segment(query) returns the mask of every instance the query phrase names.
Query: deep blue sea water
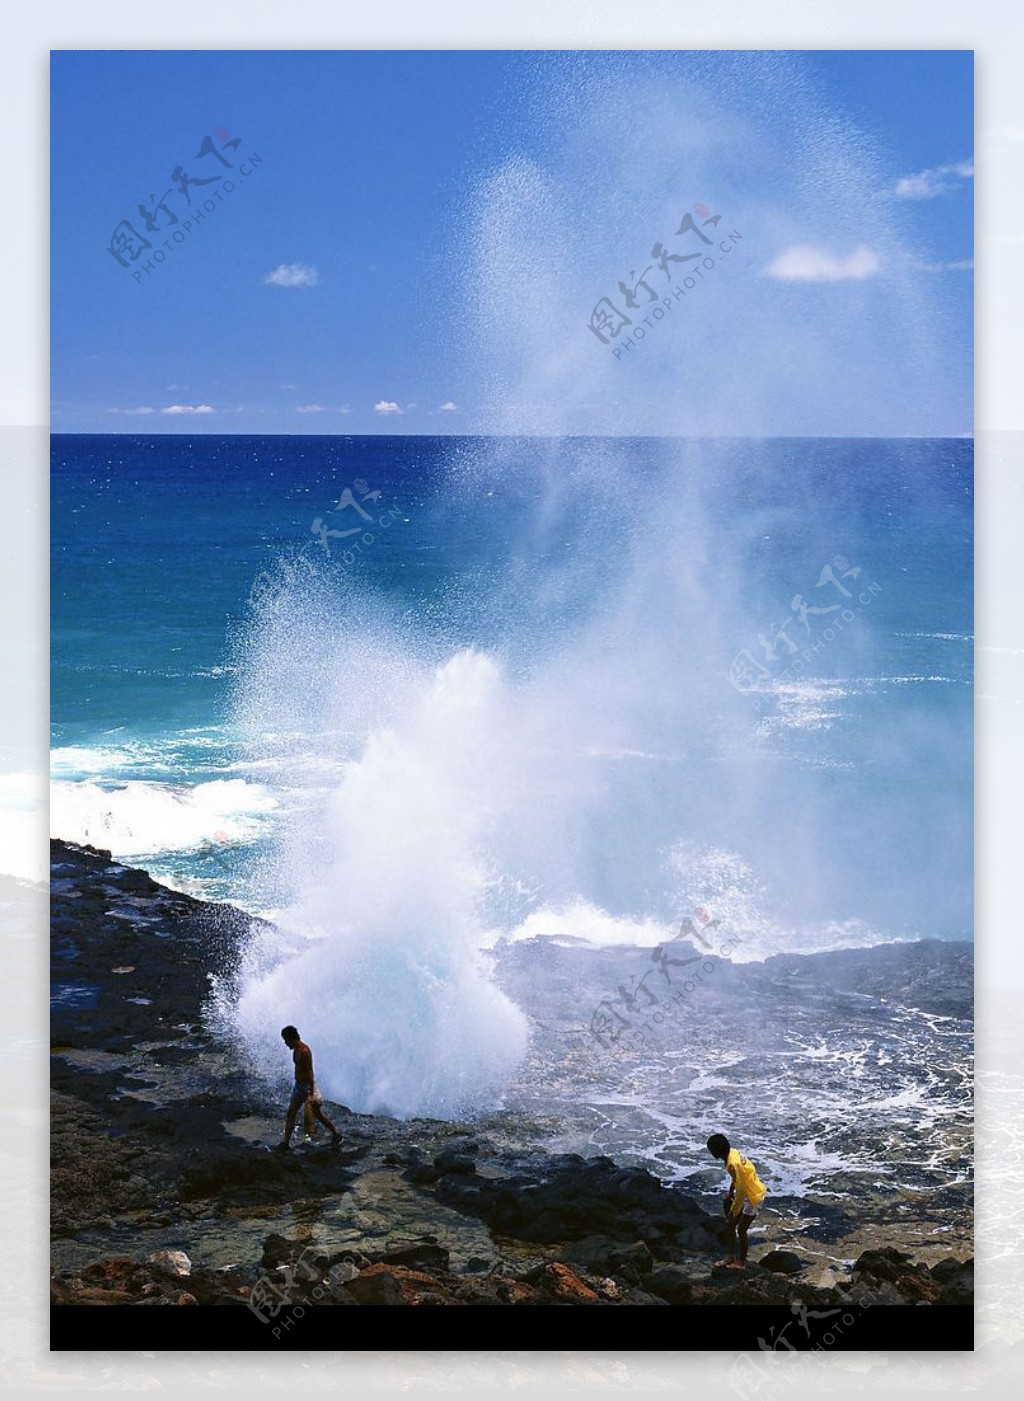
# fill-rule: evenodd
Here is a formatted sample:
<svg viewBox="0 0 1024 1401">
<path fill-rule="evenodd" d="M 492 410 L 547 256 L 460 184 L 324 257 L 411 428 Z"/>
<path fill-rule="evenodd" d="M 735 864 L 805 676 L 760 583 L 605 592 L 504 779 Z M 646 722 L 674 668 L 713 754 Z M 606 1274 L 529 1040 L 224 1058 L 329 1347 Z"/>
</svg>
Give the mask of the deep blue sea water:
<svg viewBox="0 0 1024 1401">
<path fill-rule="evenodd" d="M 456 826 L 481 795 L 486 810 L 463 836 L 477 868 L 481 929 L 649 939 L 703 899 L 756 931 L 749 955 L 919 936 L 970 937 L 972 900 L 972 453 L 970 440 L 731 440 L 57 435 L 53 440 L 53 834 L 96 844 L 192 890 L 275 911 L 302 901 L 288 842 L 391 734 L 437 786 L 466 753 L 477 770 L 476 794 L 456 785 L 450 809 Z M 455 698 L 454 721 L 421 718 L 432 685 Z M 365 823 L 385 820 L 367 798 Z M 459 655 L 473 663 L 443 671 Z"/>
</svg>

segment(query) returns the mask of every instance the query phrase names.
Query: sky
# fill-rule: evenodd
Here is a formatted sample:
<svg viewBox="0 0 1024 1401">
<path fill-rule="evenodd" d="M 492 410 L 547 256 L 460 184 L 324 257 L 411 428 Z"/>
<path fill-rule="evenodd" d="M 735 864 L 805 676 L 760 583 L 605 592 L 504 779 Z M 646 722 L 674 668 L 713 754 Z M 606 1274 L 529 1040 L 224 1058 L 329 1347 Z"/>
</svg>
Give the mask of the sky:
<svg viewBox="0 0 1024 1401">
<path fill-rule="evenodd" d="M 52 53 L 51 428 L 58 433 L 599 433 L 957 435 L 972 432 L 973 54 L 959 51 L 756 54 L 417 52 L 57 52 Z M 599 304 L 626 317 L 621 281 L 640 309 L 615 338 L 593 311 Z M 715 257 L 690 293 L 678 283 L 692 249 Z M 649 303 L 668 309 L 626 348 Z M 686 215 L 720 221 L 671 241 Z M 650 259 L 656 247 L 671 252 L 662 268 Z"/>
</svg>

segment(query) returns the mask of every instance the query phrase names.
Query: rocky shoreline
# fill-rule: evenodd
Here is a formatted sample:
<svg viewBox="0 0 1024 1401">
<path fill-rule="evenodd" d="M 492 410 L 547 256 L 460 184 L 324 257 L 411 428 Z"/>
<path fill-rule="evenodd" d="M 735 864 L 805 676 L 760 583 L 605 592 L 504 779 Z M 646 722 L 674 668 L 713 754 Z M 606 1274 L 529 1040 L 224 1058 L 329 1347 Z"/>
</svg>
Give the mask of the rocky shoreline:
<svg viewBox="0 0 1024 1401">
<path fill-rule="evenodd" d="M 924 1263 L 903 1249 L 871 1249 L 822 1271 L 820 1259 L 798 1249 L 754 1250 L 746 1272 L 717 1268 L 723 1222 L 680 1187 L 611 1157 L 549 1152 L 537 1144 L 544 1134 L 515 1114 L 495 1114 L 468 1124 L 362 1115 L 328 1104 L 342 1132 L 342 1149 L 300 1140 L 290 1154 L 273 1153 L 284 1106 L 267 1100 L 228 1041 L 218 1037 L 204 1016 L 212 976 L 228 971 L 252 918 L 229 906 L 207 904 L 170 890 L 95 849 L 55 841 L 52 845 L 52 1301 L 57 1304 L 231 1304 L 252 1307 L 266 1316 L 302 1304 L 846 1304 L 865 1295 L 881 1304 L 964 1304 L 973 1300 L 973 1262 L 950 1255 Z"/>
</svg>

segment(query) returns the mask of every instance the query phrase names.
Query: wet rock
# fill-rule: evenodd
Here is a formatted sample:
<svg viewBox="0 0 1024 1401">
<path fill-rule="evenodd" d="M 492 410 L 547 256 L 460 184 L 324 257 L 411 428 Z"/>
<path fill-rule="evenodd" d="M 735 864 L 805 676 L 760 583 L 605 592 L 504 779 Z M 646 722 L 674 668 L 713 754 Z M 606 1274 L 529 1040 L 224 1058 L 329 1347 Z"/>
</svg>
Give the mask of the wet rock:
<svg viewBox="0 0 1024 1401">
<path fill-rule="evenodd" d="M 129 1257 L 113 1257 L 100 1260 L 85 1267 L 81 1272 L 81 1278 L 91 1283 L 104 1284 L 129 1281 L 137 1269 L 136 1263 Z"/>
<path fill-rule="evenodd" d="M 974 1263 L 972 1259 L 965 1262 L 953 1271 L 945 1271 L 937 1281 L 940 1286 L 940 1293 L 937 1302 L 944 1305 L 972 1305 L 974 1301 Z M 937 1267 L 933 1267 L 932 1276 L 936 1276 Z"/>
<path fill-rule="evenodd" d="M 580 1279 L 579 1275 L 566 1264 L 559 1262 L 550 1262 L 527 1273 L 524 1277 L 525 1282 L 535 1285 L 543 1302 L 570 1304 L 596 1303 L 601 1302 L 598 1293 Z"/>
<path fill-rule="evenodd" d="M 190 1275 L 192 1270 L 192 1263 L 187 1254 L 179 1250 L 161 1250 L 146 1257 L 146 1265 L 156 1272 L 173 1277 L 186 1277 Z"/>
<path fill-rule="evenodd" d="M 937 1297 L 932 1301 L 945 1305 L 974 1304 L 974 1263 L 972 1258 L 962 1262 L 952 1257 L 948 1257 L 931 1267 L 930 1272 L 931 1279 L 939 1291 Z"/>
<path fill-rule="evenodd" d="M 367 1271 L 348 1283 L 345 1288 L 358 1305 L 404 1305 L 407 1301 L 398 1281 L 391 1272 L 380 1266 L 373 1266 Z"/>
<path fill-rule="evenodd" d="M 869 1274 L 878 1279 L 894 1282 L 910 1262 L 910 1255 L 890 1247 L 884 1247 L 879 1249 L 865 1251 L 858 1257 L 853 1266 L 853 1274 Z"/>
<path fill-rule="evenodd" d="M 775 1273 L 794 1275 L 800 1273 L 804 1267 L 804 1260 L 795 1252 L 784 1250 L 772 1250 L 758 1260 L 757 1264 L 762 1268 Z"/>
<path fill-rule="evenodd" d="M 359 1251 L 350 1249 L 332 1253 L 328 1258 L 328 1267 L 332 1272 L 340 1266 L 352 1266 L 357 1272 L 368 1268 L 375 1262 Z"/>
<path fill-rule="evenodd" d="M 585 1302 L 606 1305 L 742 1302 L 846 1303 L 861 1290 L 879 1302 L 967 1303 L 974 1292 L 972 1263 L 949 1259 L 929 1272 L 900 1252 L 867 1252 L 857 1264 L 853 1294 L 830 1279 L 831 1293 L 769 1268 L 711 1274 L 710 1261 L 720 1250 L 722 1226 L 680 1187 L 611 1160 L 521 1146 L 542 1121 L 534 1118 L 525 1132 L 502 1115 L 481 1121 L 482 1137 L 470 1138 L 467 1125 L 352 1116 L 343 1154 L 299 1142 L 288 1155 L 268 1151 L 280 1133 L 285 1101 L 267 1100 L 228 1045 L 217 1040 L 203 1014 L 211 977 L 236 967 L 238 941 L 254 922 L 240 912 L 195 901 L 88 849 L 56 843 L 53 953 L 58 985 L 73 980 L 93 1001 L 59 1001 L 55 1011 L 51 1123 L 54 1160 L 51 1198 L 55 1252 L 78 1261 L 83 1231 L 110 1232 L 109 1257 L 51 1281 L 56 1303 L 246 1304 L 260 1276 L 269 1274 L 308 1304 L 404 1303 L 518 1305 Z M 365 1158 L 369 1179 L 353 1203 L 352 1224 L 319 1255 L 304 1241 L 265 1232 L 299 1212 L 326 1238 L 326 1222 L 348 1216 L 341 1196 L 352 1188 L 355 1161 Z M 211 1233 L 239 1248 L 233 1265 L 214 1271 L 193 1265 L 188 1276 L 157 1267 L 169 1239 L 188 1250 Z M 847 1234 L 852 1226 L 827 1203 L 773 1198 L 809 1240 Z M 438 1221 L 438 1202 L 447 1209 L 445 1224 L 467 1264 L 454 1276 L 446 1249 L 423 1229 Z M 524 1250 L 517 1242 L 539 1246 L 528 1257 L 559 1254 L 524 1276 Z M 722 965 L 715 974 L 723 982 L 766 977 Z M 130 1222 L 139 1262 L 117 1254 Z M 817 963 L 794 963 L 793 976 L 806 984 Z M 314 1300 L 314 1280 L 297 1265 L 301 1257 L 321 1275 Z M 551 953 L 555 959 L 583 957 L 578 949 Z M 919 959 L 909 971 L 925 976 L 929 959 Z M 126 1004 L 126 993 L 151 1000 L 148 1005 Z"/>
<path fill-rule="evenodd" d="M 606 1157 L 584 1159 L 578 1155 L 561 1155 L 548 1161 L 535 1173 L 516 1173 L 497 1180 L 476 1175 L 474 1188 L 467 1192 L 465 1180 L 454 1175 L 439 1178 L 435 1189 L 440 1200 L 479 1214 L 496 1232 L 520 1240 L 555 1243 L 602 1235 L 625 1242 L 644 1241 L 655 1255 L 664 1241 L 682 1236 L 691 1248 L 708 1249 L 717 1244 L 721 1229 L 687 1194 L 666 1185 L 642 1168 L 620 1168 Z"/>
<path fill-rule="evenodd" d="M 415 1270 L 449 1272 L 449 1251 L 445 1248 L 431 1243 L 420 1243 L 394 1249 L 387 1252 L 381 1259 L 382 1264 L 403 1266 Z"/>
<path fill-rule="evenodd" d="M 480 1210 L 480 1205 L 484 1198 L 483 1189 L 476 1181 L 470 1181 L 465 1173 L 443 1177 L 437 1181 L 436 1188 L 438 1195 L 448 1204 L 473 1212 Z"/>
<path fill-rule="evenodd" d="M 415 1303 L 438 1303 L 447 1302 L 444 1287 L 430 1275 L 396 1266 L 381 1264 L 371 1266 L 345 1286 L 357 1303 L 362 1305 L 371 1304 L 399 1305 Z"/>
<path fill-rule="evenodd" d="M 943 1261 L 938 1275 L 923 1264 L 914 1264 L 909 1255 L 889 1247 L 880 1249 L 865 1252 L 854 1262 L 853 1271 L 856 1287 L 868 1290 L 874 1298 L 877 1291 L 883 1291 L 886 1297 L 879 1297 L 878 1302 L 889 1302 L 888 1289 L 892 1289 L 900 1302 L 912 1304 L 933 1304 L 941 1302 L 945 1293 L 947 1302 L 973 1302 L 973 1270 L 955 1271 Z"/>
<path fill-rule="evenodd" d="M 646 1288 L 658 1297 L 671 1304 L 688 1305 L 692 1300 L 694 1282 L 686 1268 L 673 1264 L 665 1264 L 657 1267 L 645 1281 Z"/>
<path fill-rule="evenodd" d="M 588 1273 L 621 1277 L 633 1284 L 639 1282 L 641 1276 L 650 1273 L 653 1265 L 653 1258 L 647 1245 L 642 1241 L 624 1244 L 603 1236 L 588 1236 L 568 1247 L 565 1253 L 567 1261 L 582 1267 Z"/>
<path fill-rule="evenodd" d="M 474 1154 L 450 1147 L 438 1154 L 434 1159 L 434 1166 L 439 1175 L 454 1174 L 471 1174 L 476 1172 L 476 1163 Z"/>
<path fill-rule="evenodd" d="M 297 1243 L 289 1241 L 283 1236 L 277 1233 L 271 1233 L 264 1241 L 261 1263 L 264 1268 L 270 1270 L 275 1268 L 281 1264 L 292 1261 L 299 1247 Z"/>
<path fill-rule="evenodd" d="M 433 1184 L 442 1175 L 441 1170 L 436 1166 L 434 1161 L 425 1159 L 421 1149 L 414 1147 L 409 1151 L 407 1158 L 407 1165 L 404 1174 L 405 1179 L 413 1184 L 424 1185 Z"/>
<path fill-rule="evenodd" d="M 902 1305 L 907 1302 L 903 1294 L 896 1288 L 894 1284 L 886 1280 L 876 1281 L 872 1280 L 869 1289 L 856 1294 L 854 1301 L 859 1304 L 867 1292 L 873 1305 Z"/>
</svg>

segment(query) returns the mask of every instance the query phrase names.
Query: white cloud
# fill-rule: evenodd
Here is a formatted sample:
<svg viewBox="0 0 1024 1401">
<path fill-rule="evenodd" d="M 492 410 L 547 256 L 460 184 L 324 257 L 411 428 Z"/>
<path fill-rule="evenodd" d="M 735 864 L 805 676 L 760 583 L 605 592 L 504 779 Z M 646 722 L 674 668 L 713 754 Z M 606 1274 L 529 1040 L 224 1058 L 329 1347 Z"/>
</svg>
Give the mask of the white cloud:
<svg viewBox="0 0 1024 1401">
<path fill-rule="evenodd" d="M 312 404 L 301 405 L 297 406 L 296 412 L 306 414 L 313 414 L 325 412 L 330 412 L 329 407 L 318 403 L 310 403 Z"/>
<path fill-rule="evenodd" d="M 973 159 L 928 169 L 898 180 L 894 189 L 895 198 L 921 200 L 931 199 L 959 188 L 962 183 L 974 177 L 974 163 Z"/>
<path fill-rule="evenodd" d="M 442 403 L 439 407 L 439 412 L 458 412 L 458 406 L 453 401 L 449 400 Z"/>
<path fill-rule="evenodd" d="M 137 407 L 115 407 L 108 409 L 109 413 L 131 416 L 146 415 L 153 413 L 155 410 L 150 406 L 139 406 Z"/>
<path fill-rule="evenodd" d="M 192 405 L 174 404 L 161 409 L 161 413 L 170 415 L 193 414 L 207 414 L 215 412 L 212 406 L 206 404 Z"/>
<path fill-rule="evenodd" d="M 380 400 L 374 406 L 374 411 L 381 414 L 401 414 L 403 411 L 400 407 L 397 402 Z"/>
<path fill-rule="evenodd" d="M 785 250 L 765 271 L 765 275 L 781 281 L 805 281 L 828 282 L 851 280 L 864 280 L 879 271 L 879 260 L 874 251 L 866 245 L 861 245 L 844 258 L 812 245 L 798 245 Z"/>
<path fill-rule="evenodd" d="M 944 262 L 921 264 L 923 270 L 933 272 L 970 271 L 974 269 L 974 259 L 969 259 Z"/>
<path fill-rule="evenodd" d="M 267 275 L 264 280 L 266 284 L 282 287 L 292 288 L 299 287 L 311 287 L 317 285 L 319 278 L 318 270 L 313 266 L 300 263 L 294 264 L 281 264 L 272 272 Z"/>
</svg>

